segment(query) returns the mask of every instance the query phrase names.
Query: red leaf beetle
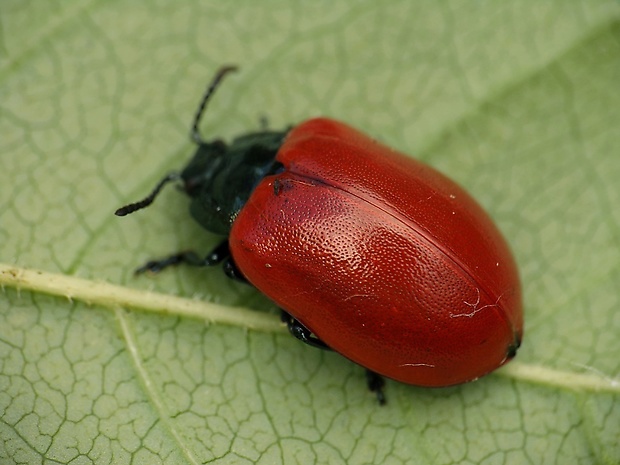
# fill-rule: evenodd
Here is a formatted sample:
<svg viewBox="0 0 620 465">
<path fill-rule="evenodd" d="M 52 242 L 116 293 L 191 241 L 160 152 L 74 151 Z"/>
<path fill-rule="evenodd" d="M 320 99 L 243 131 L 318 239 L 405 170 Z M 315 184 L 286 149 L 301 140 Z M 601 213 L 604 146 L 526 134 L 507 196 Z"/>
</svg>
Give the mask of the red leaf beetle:
<svg viewBox="0 0 620 465">
<path fill-rule="evenodd" d="M 204 141 L 197 129 L 207 103 L 225 74 L 237 68 L 222 67 L 208 87 L 193 121 L 192 136 L 198 150 L 183 171 L 166 175 L 147 198 L 117 210 L 116 215 L 123 216 L 150 205 L 165 184 L 177 180 L 191 199 L 190 214 L 206 229 L 227 238 L 204 258 L 190 251 L 148 263 L 136 271 L 156 271 L 181 262 L 201 267 L 222 263 L 227 276 L 249 282 L 278 305 L 291 333 L 311 346 L 332 349 L 367 369 L 369 386 L 384 404 L 382 375 L 412 385 L 440 387 L 467 382 L 491 372 L 512 358 L 520 344 L 523 326 L 520 284 L 516 264 L 502 235 L 486 213 L 461 187 L 435 170 L 384 145 L 339 121 L 316 117 L 285 131 L 264 130 L 240 136 L 228 144 L 220 140 Z"/>
</svg>

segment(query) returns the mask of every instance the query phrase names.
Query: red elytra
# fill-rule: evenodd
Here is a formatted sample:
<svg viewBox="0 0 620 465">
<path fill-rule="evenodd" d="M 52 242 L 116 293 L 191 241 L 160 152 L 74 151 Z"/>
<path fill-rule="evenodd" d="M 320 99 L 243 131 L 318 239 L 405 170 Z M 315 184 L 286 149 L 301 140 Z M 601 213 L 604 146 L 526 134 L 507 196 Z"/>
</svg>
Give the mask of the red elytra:
<svg viewBox="0 0 620 465">
<path fill-rule="evenodd" d="M 284 172 L 264 177 L 236 216 L 229 238 L 230 251 L 237 267 L 253 285 L 303 324 L 331 348 L 364 367 L 398 381 L 421 386 L 447 386 L 473 380 L 501 366 L 513 356 L 522 338 L 523 325 L 520 283 L 514 259 L 501 233 L 476 201 L 457 184 L 435 170 L 372 139 L 345 124 L 326 118 L 315 118 L 293 127 L 277 153 L 276 160 L 284 164 Z"/>
</svg>

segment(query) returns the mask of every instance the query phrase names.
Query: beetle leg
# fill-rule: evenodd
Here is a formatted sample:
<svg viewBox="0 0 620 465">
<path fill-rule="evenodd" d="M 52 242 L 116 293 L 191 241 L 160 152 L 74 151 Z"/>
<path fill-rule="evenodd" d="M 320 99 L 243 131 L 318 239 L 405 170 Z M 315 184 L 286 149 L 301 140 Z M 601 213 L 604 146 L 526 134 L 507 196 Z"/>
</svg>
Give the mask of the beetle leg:
<svg viewBox="0 0 620 465">
<path fill-rule="evenodd" d="M 325 350 L 331 350 L 331 348 L 315 336 L 312 335 L 312 332 L 301 323 L 282 309 L 281 318 L 282 322 L 286 323 L 289 331 L 294 337 L 307 344 L 313 347 Z"/>
<path fill-rule="evenodd" d="M 135 271 L 136 274 L 147 272 L 157 273 L 168 267 L 183 264 L 200 267 L 205 266 L 213 266 L 227 259 L 230 255 L 227 239 L 219 244 L 205 257 L 200 257 L 195 251 L 185 251 L 174 254 L 159 260 L 155 260 L 149 261 Z"/>
<path fill-rule="evenodd" d="M 284 323 L 286 323 L 290 333 L 296 338 L 313 347 L 325 350 L 333 350 L 319 339 L 311 334 L 313 333 L 301 323 L 282 309 L 281 318 Z M 376 395 L 377 400 L 380 405 L 386 405 L 386 398 L 384 393 L 385 379 L 380 375 L 370 370 L 366 369 L 366 376 L 368 389 Z"/>
<path fill-rule="evenodd" d="M 259 117 L 259 129 L 264 132 L 268 131 L 269 129 L 269 120 L 267 116 L 263 114 L 262 113 Z"/>
<path fill-rule="evenodd" d="M 368 389 L 372 392 L 374 392 L 380 405 L 386 405 L 386 400 L 384 392 L 385 381 L 382 376 L 370 370 L 366 369 L 366 376 Z"/>
<path fill-rule="evenodd" d="M 236 281 L 241 282 L 248 284 L 250 284 L 245 277 L 237 267 L 231 257 L 227 257 L 223 264 L 223 270 L 226 276 Z"/>
<path fill-rule="evenodd" d="M 201 260 L 199 256 L 193 251 L 185 251 L 157 260 L 152 260 L 147 262 L 142 266 L 136 269 L 134 273 L 139 274 L 146 272 L 157 273 L 170 266 L 174 266 L 183 263 L 192 264 Z"/>
<path fill-rule="evenodd" d="M 228 241 L 226 240 L 219 244 L 205 257 L 200 257 L 195 251 L 184 251 L 159 260 L 150 261 L 145 264 L 136 270 L 134 274 L 138 274 L 146 272 L 157 273 L 170 266 L 175 266 L 181 264 L 185 264 L 198 267 L 213 266 L 223 262 L 223 272 L 230 278 L 240 282 L 249 283 L 243 275 L 238 269 L 230 256 Z"/>
<path fill-rule="evenodd" d="M 197 266 L 212 266 L 221 262 L 230 257 L 230 251 L 229 247 L 228 240 L 224 240 L 216 246 L 203 260 L 203 263 Z"/>
</svg>

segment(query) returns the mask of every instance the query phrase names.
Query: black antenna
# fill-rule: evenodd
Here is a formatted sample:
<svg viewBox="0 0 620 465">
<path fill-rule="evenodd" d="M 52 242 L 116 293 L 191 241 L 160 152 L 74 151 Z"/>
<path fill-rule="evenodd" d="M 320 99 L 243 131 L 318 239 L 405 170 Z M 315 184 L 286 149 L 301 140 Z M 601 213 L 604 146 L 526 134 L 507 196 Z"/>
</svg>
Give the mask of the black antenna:
<svg viewBox="0 0 620 465">
<path fill-rule="evenodd" d="M 194 142 L 199 145 L 206 143 L 199 132 L 198 126 L 203 115 L 207 104 L 216 89 L 219 85 L 224 76 L 233 71 L 237 71 L 237 66 L 231 65 L 229 66 L 223 66 L 216 74 L 209 85 L 200 103 L 196 113 L 194 119 L 191 131 L 191 137 Z"/>
<path fill-rule="evenodd" d="M 137 202 L 126 205 L 120 208 L 115 211 L 115 215 L 120 216 L 125 216 L 150 205 L 155 199 L 164 186 L 168 183 L 180 179 L 180 174 L 176 172 L 171 172 L 164 177 L 157 185 L 149 195 L 143 199 Z"/>
<path fill-rule="evenodd" d="M 198 130 L 198 126 L 203 115 L 207 104 L 214 92 L 225 75 L 233 71 L 237 71 L 237 66 L 223 66 L 216 74 L 210 83 L 200 103 L 197 111 L 195 115 L 191 131 L 191 137 L 194 142 L 199 145 L 205 144 Z M 126 205 L 116 210 L 115 215 L 120 216 L 125 216 L 150 205 L 155 199 L 165 185 L 171 182 L 182 179 L 180 173 L 176 172 L 171 172 L 164 176 L 149 195 L 140 201 Z"/>
</svg>

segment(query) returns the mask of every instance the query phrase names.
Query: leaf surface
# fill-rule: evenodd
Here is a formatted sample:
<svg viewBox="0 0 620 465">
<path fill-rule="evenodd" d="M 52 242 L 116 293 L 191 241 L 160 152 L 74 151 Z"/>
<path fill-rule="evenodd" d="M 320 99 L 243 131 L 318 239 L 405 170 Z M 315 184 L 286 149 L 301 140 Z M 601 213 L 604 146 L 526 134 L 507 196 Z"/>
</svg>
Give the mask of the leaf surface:
<svg viewBox="0 0 620 465">
<path fill-rule="evenodd" d="M 620 4 L 610 0 L 533 2 L 312 1 L 165 2 L 117 1 L 46 2 L 2 0 L 0 12 L 0 256 L 3 290 L 0 295 L 0 462 L 38 464 L 176 464 L 371 463 L 394 464 L 620 464 L 620 292 Z M 228 138 L 258 128 L 262 116 L 276 129 L 320 114 L 340 119 L 432 165 L 461 183 L 487 208 L 512 245 L 523 276 L 526 328 L 524 343 L 515 362 L 494 374 L 464 386 L 434 390 L 387 382 L 388 405 L 381 409 L 365 388 L 363 371 L 338 355 L 312 350 L 289 337 L 277 326 L 277 310 L 254 290 L 227 279 L 217 269 L 174 269 L 153 278 L 132 276 L 132 270 L 149 258 L 188 248 L 207 252 L 218 240 L 189 219 L 186 199 L 169 188 L 150 209 L 119 220 L 112 214 L 117 207 L 145 196 L 166 171 L 183 167 L 193 150 L 187 134 L 200 94 L 217 68 L 228 63 L 240 64 L 241 72 L 227 80 L 210 105 L 201 129 L 206 137 Z M 191 318 L 172 305 L 148 314 L 123 300 L 104 283 L 140 290 L 139 299 L 171 295 L 206 302 L 203 319 Z M 211 304 L 255 310 L 272 325 L 255 332 L 252 318 L 209 324 Z M 25 269 L 38 269 L 47 287 L 33 287 Z M 100 301 L 93 292 L 103 290 L 113 295 Z"/>
</svg>

